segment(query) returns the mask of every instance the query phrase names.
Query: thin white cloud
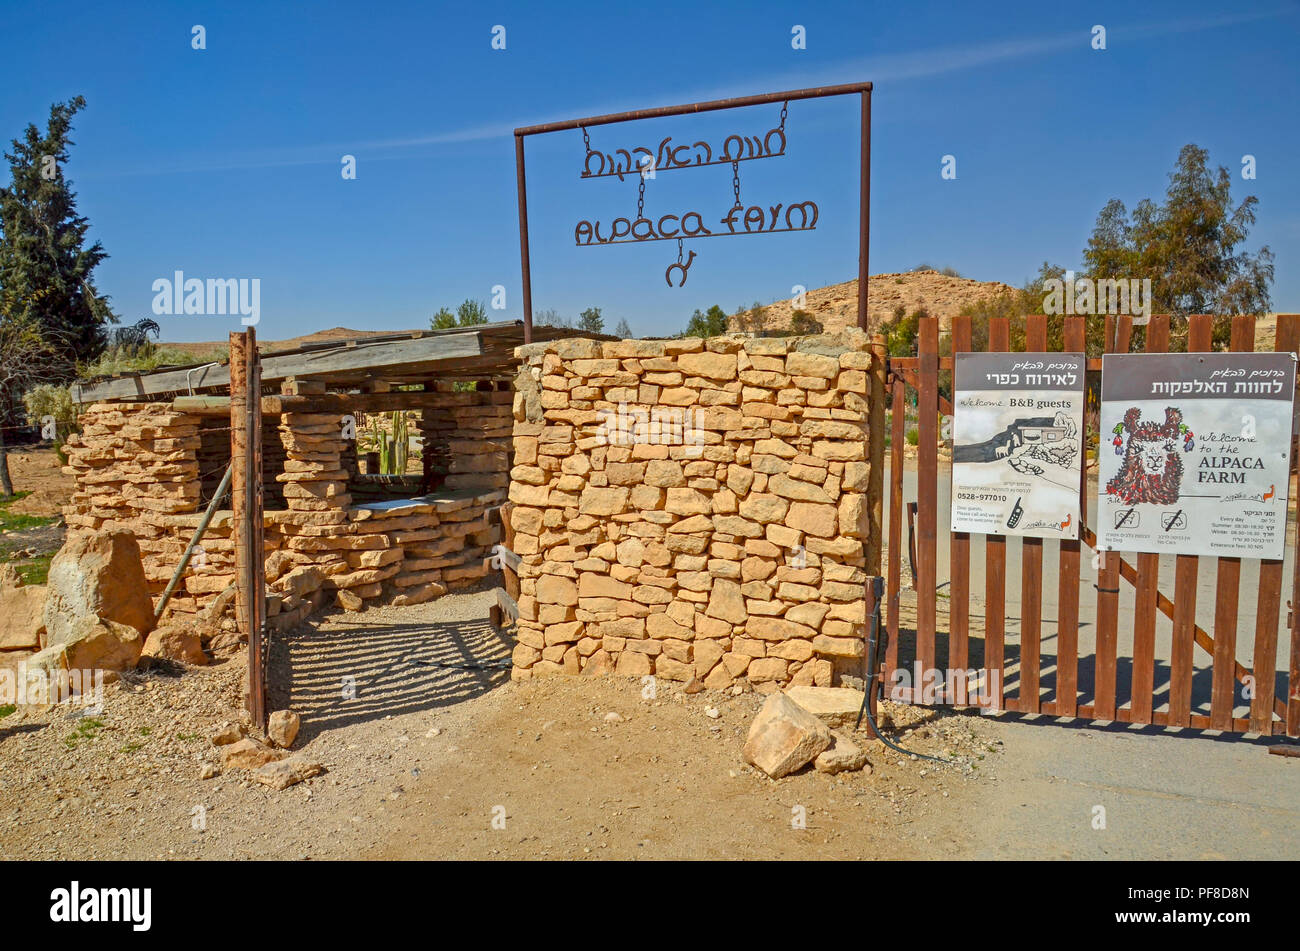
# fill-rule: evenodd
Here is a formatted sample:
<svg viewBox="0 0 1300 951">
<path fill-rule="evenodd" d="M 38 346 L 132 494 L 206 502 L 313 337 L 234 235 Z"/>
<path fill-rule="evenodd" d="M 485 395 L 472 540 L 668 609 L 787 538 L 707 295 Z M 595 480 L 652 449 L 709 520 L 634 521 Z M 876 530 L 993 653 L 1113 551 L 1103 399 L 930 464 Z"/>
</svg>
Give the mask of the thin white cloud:
<svg viewBox="0 0 1300 951">
<path fill-rule="evenodd" d="M 763 83 L 770 88 L 800 88 L 870 79 L 877 86 L 927 78 L 1004 63 L 1031 59 L 1086 46 L 1090 39 L 1090 24 L 1067 33 L 878 55 L 813 69 L 764 74 Z M 95 178 L 284 167 L 339 163 L 341 155 L 365 153 L 367 161 L 401 158 L 406 150 L 498 139 L 511 135 L 514 128 L 552 119 L 550 115 L 411 136 L 260 151 L 215 162 L 183 159 L 127 169 L 91 173 L 83 178 Z M 1109 45 L 1207 30 L 1293 15 L 1294 10 L 1276 10 L 1137 25 L 1107 24 Z M 706 89 L 687 90 L 673 97 L 683 102 L 727 98 L 749 94 L 754 89 L 754 80 L 748 79 Z M 645 101 L 624 102 L 568 111 L 591 116 L 644 108 Z"/>
</svg>

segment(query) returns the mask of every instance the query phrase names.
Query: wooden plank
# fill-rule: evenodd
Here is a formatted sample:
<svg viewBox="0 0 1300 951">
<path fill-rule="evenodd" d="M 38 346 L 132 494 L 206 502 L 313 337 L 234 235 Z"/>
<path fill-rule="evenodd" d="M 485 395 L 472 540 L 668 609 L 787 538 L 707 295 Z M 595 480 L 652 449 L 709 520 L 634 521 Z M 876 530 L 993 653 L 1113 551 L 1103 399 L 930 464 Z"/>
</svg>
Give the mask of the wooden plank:
<svg viewBox="0 0 1300 951">
<path fill-rule="evenodd" d="M 1260 561 L 1253 666 L 1255 686 L 1250 715 L 1253 732 L 1271 733 L 1276 679 L 1277 643 L 1283 574 L 1283 560 L 1270 560 Z M 1275 341 L 1275 352 L 1295 351 L 1296 341 L 1292 339 L 1295 325 L 1292 321 L 1283 322 L 1279 320 Z"/>
<path fill-rule="evenodd" d="M 1194 655 L 1195 623 L 1199 561 L 1198 556 L 1179 554 L 1176 558 L 1171 660 L 1170 666 L 1169 713 L 1170 725 L 1184 727 L 1190 726 L 1192 685 L 1194 674 Z M 1209 352 L 1212 348 L 1212 320 L 1211 315 L 1191 315 L 1189 322 L 1188 352 Z"/>
<path fill-rule="evenodd" d="M 1155 634 L 1159 577 L 1159 554 L 1144 552 L 1137 555 L 1137 580 L 1135 598 L 1133 632 L 1133 647 L 1130 707 L 1134 714 L 1134 722 L 1149 724 L 1154 701 Z M 1152 315 L 1146 329 L 1146 353 L 1162 353 L 1168 351 L 1169 317 Z"/>
<path fill-rule="evenodd" d="M 918 400 L 918 428 L 919 432 L 917 484 L 919 510 L 917 520 L 917 645 L 916 658 L 923 672 L 935 668 L 935 652 L 937 580 L 937 468 L 938 380 L 938 318 L 924 316 L 920 321 L 918 336 L 919 381 Z"/>
<path fill-rule="evenodd" d="M 1099 719 L 1115 720 L 1117 709 L 1117 644 L 1120 571 L 1123 561 L 1118 552 L 1103 551 L 1098 553 L 1097 608 L 1097 629 L 1094 670 L 1094 705 Z M 1121 338 L 1126 343 L 1131 330 L 1131 316 L 1122 315 L 1116 319 L 1107 316 L 1107 341 L 1113 353 Z M 1095 537 L 1090 534 L 1089 544 L 1095 548 Z"/>
<path fill-rule="evenodd" d="M 1006 535 L 985 535 L 986 576 L 985 581 L 985 614 L 984 675 L 992 690 L 990 708 L 1003 709 L 1005 704 L 1004 661 L 1005 614 Z M 1005 317 L 992 317 L 989 321 L 989 352 L 1006 352 L 1009 347 L 1009 319 Z"/>
<path fill-rule="evenodd" d="M 866 549 L 866 573 L 870 576 L 881 576 L 883 538 L 883 488 L 885 433 L 885 392 L 887 372 L 887 354 L 885 337 L 878 333 L 873 336 L 871 346 L 871 368 L 869 386 L 868 482 L 867 486 L 868 536 Z"/>
<path fill-rule="evenodd" d="M 906 386 L 901 376 L 895 376 L 892 386 L 892 398 L 890 488 L 890 515 L 888 549 L 889 555 L 887 574 L 887 627 L 889 636 L 886 647 L 886 675 L 890 677 L 897 668 L 900 603 L 902 548 L 904 455 L 906 403 Z"/>
<path fill-rule="evenodd" d="M 387 340 L 378 342 L 356 341 L 355 346 L 343 345 L 320 350 L 266 357 L 262 362 L 262 382 L 279 382 L 290 377 L 328 377 L 333 374 L 362 372 L 380 374 L 386 371 L 416 372 L 423 368 L 436 369 L 436 364 L 482 356 L 484 351 L 481 333 L 468 330 L 462 333 L 433 335 L 415 339 Z M 74 401 L 82 403 L 103 400 L 143 398 L 170 393 L 226 386 L 230 383 L 230 365 L 218 365 L 197 369 L 178 369 L 91 384 L 77 384 L 72 387 Z"/>
<path fill-rule="evenodd" d="M 1062 539 L 1059 550 L 1056 675 L 1055 704 L 1058 716 L 1073 716 L 1077 705 L 1078 629 L 1080 596 L 1081 544 L 1080 539 Z M 1065 352 L 1086 352 L 1086 319 L 1079 314 L 1064 317 L 1063 347 Z M 1085 455 L 1080 471 L 1080 523 L 1086 520 L 1087 508 L 1086 432 L 1080 434 L 1080 449 Z"/>
<path fill-rule="evenodd" d="M 1235 702 L 1237 628 L 1241 559 L 1222 557 L 1217 559 L 1216 595 L 1212 676 L 1211 715 L 1212 729 L 1229 731 Z M 1230 349 L 1237 352 L 1253 352 L 1256 318 L 1250 315 L 1237 315 L 1232 318 Z"/>
<path fill-rule="evenodd" d="M 1019 696 L 1022 710 L 1031 713 L 1038 712 L 1040 705 L 1041 630 L 1043 568 L 1043 539 L 1034 537 L 1021 537 L 1021 600 Z M 1047 319 L 1044 314 L 1026 316 L 1025 353 L 1041 353 L 1047 351 Z"/>
<path fill-rule="evenodd" d="M 950 532 L 950 601 L 949 666 L 952 671 L 967 670 L 969 660 L 970 534 L 965 532 Z M 954 354 L 970 352 L 972 340 L 971 317 L 958 315 L 952 318 L 952 349 Z"/>
</svg>

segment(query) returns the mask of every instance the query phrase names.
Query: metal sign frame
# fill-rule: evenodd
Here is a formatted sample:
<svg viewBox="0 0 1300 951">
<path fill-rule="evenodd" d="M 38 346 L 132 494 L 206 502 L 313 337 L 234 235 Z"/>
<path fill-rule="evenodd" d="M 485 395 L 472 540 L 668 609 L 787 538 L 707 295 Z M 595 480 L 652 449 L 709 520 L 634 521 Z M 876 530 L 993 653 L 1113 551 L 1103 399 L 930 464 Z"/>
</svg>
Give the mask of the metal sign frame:
<svg viewBox="0 0 1300 951">
<path fill-rule="evenodd" d="M 862 82 L 842 85 L 809 88 L 743 97 L 708 101 L 554 122 L 514 129 L 516 162 L 525 343 L 532 343 L 532 303 L 525 153 L 524 142 L 528 136 L 645 119 L 685 115 L 791 101 L 849 95 L 860 96 L 859 243 L 858 293 L 858 327 L 867 331 L 870 196 L 871 101 L 872 82 Z"/>
</svg>

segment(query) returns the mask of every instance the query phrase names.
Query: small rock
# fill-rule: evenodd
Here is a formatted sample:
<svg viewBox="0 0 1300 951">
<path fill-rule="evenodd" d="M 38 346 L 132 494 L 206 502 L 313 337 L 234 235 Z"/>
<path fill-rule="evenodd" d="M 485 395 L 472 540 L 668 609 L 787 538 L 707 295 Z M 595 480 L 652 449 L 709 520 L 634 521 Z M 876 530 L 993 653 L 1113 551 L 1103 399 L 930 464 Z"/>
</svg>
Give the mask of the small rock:
<svg viewBox="0 0 1300 951">
<path fill-rule="evenodd" d="M 295 757 L 266 763 L 254 770 L 252 775 L 255 780 L 276 790 L 282 790 L 319 774 L 323 771 L 323 766 L 319 763 L 302 760 Z"/>
<path fill-rule="evenodd" d="M 432 727 L 426 732 L 425 737 L 428 738 L 435 738 L 441 735 L 441 729 L 436 727 Z"/>
<path fill-rule="evenodd" d="M 619 713 L 611 711 L 606 713 L 604 717 L 605 722 L 609 722 L 614 723 L 619 722 L 623 722 L 624 718 Z"/>
<path fill-rule="evenodd" d="M 299 714 L 290 710 L 280 710 L 272 713 L 269 718 L 268 725 L 268 737 L 278 746 L 286 749 L 292 746 L 299 732 L 301 720 Z"/>
<path fill-rule="evenodd" d="M 814 762 L 815 770 L 831 774 L 860 770 L 868 767 L 867 752 L 845 737 L 834 733 L 832 746 L 818 755 Z"/>
<path fill-rule="evenodd" d="M 211 736 L 212 745 L 221 746 L 235 743 L 244 738 L 245 730 L 241 724 L 233 723 L 226 723 L 216 729 Z"/>
<path fill-rule="evenodd" d="M 705 715 L 711 719 L 716 719 L 720 718 L 721 714 L 718 708 L 714 707 L 709 707 L 705 709 Z"/>
<path fill-rule="evenodd" d="M 245 738 L 222 747 L 222 768 L 232 768 L 255 769 L 267 763 L 282 759 L 286 754 L 266 747 L 249 738 Z"/>
<path fill-rule="evenodd" d="M 693 695 L 702 692 L 705 688 L 704 683 L 698 677 L 694 677 L 683 687 L 684 693 Z"/>
<path fill-rule="evenodd" d="M 213 764 L 208 763 L 204 765 L 200 773 L 200 779 L 203 780 L 214 778 L 220 774 L 220 770 Z"/>
</svg>

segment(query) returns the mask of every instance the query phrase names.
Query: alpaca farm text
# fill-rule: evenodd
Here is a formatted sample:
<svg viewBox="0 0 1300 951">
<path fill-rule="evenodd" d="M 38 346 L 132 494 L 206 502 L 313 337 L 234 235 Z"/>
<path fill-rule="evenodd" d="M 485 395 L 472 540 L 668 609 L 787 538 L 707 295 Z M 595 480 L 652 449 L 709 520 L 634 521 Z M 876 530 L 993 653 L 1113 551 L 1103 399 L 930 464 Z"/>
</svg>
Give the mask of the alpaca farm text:
<svg viewBox="0 0 1300 951">
<path fill-rule="evenodd" d="M 1105 550 L 1271 559 L 1282 559 L 1285 540 L 1296 360 L 1288 353 L 1190 353 L 1186 354 L 1108 354 L 1103 357 L 1100 420 L 1098 511 L 1100 547 Z"/>
</svg>

